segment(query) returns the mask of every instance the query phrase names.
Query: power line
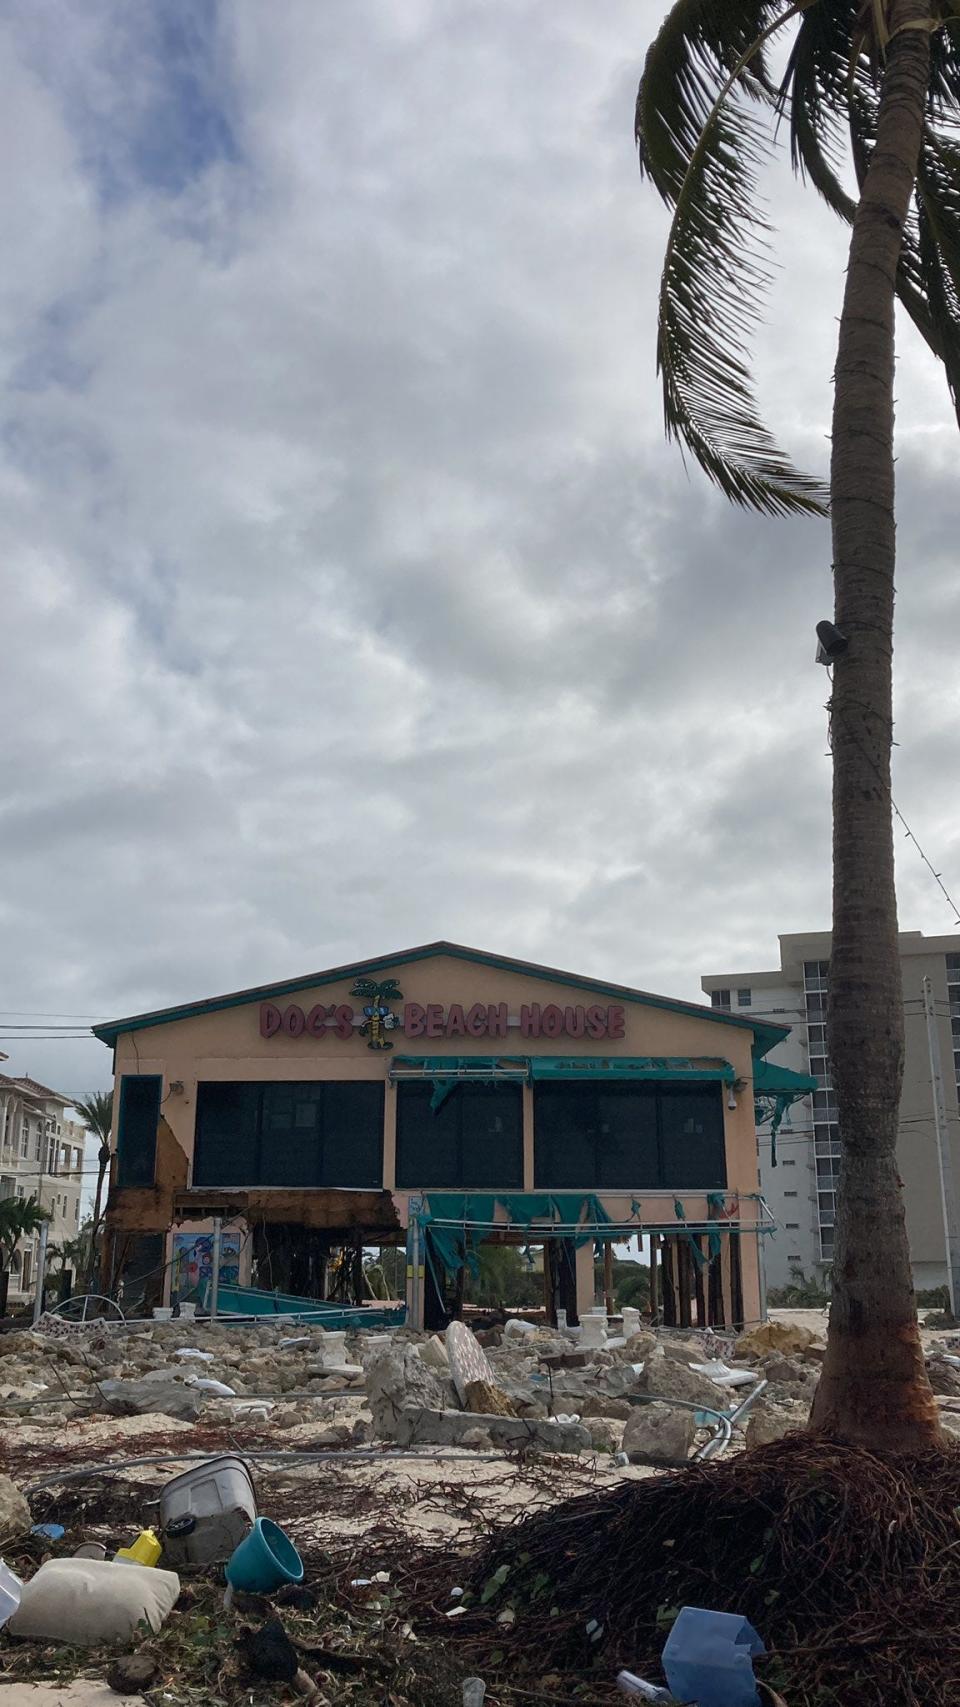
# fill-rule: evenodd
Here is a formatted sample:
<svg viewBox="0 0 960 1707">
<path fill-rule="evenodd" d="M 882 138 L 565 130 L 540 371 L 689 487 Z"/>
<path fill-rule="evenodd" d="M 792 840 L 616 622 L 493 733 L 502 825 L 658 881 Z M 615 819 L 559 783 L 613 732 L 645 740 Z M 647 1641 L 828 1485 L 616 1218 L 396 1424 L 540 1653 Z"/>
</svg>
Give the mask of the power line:
<svg viewBox="0 0 960 1707">
<path fill-rule="evenodd" d="M 20 1018 L 63 1019 L 99 1021 L 105 1017 L 101 1014 L 80 1013 L 67 1011 L 25 1010 L 6 1010 L 0 1009 L 0 1019 L 6 1020 L 11 1017 Z"/>
</svg>

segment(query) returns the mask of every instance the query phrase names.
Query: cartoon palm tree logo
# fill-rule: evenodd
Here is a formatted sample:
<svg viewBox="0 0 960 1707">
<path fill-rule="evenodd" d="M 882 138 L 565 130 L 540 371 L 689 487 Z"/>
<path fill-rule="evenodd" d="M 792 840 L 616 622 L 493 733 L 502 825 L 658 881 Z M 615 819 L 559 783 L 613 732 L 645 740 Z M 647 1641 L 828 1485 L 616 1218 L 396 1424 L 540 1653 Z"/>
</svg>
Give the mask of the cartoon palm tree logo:
<svg viewBox="0 0 960 1707">
<path fill-rule="evenodd" d="M 394 1044 L 383 1035 L 386 1029 L 392 1029 L 399 1023 L 389 1004 L 404 999 L 395 978 L 379 981 L 358 977 L 350 994 L 366 1003 L 363 1008 L 364 1021 L 360 1028 L 360 1035 L 368 1037 L 368 1048 L 376 1050 L 390 1050 Z"/>
</svg>

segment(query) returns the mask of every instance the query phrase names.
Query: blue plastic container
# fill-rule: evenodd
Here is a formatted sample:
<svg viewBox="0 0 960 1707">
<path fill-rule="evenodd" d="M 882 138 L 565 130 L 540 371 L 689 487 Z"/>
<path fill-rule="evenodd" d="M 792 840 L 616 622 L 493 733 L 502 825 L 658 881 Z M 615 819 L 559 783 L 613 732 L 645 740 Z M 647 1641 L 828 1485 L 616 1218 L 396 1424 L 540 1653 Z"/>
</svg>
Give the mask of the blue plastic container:
<svg viewBox="0 0 960 1707">
<path fill-rule="evenodd" d="M 227 1581 L 233 1589 L 251 1593 L 268 1593 L 287 1583 L 299 1583 L 304 1577 L 303 1563 L 295 1547 L 279 1526 L 268 1519 L 258 1517 L 249 1533 L 233 1552 L 225 1568 Z"/>
<path fill-rule="evenodd" d="M 751 1660 L 765 1652 L 763 1642 L 751 1624 L 741 1616 L 701 1608 L 683 1607 L 675 1621 L 662 1653 L 662 1666 L 671 1692 L 679 1702 L 695 1701 L 702 1707 L 759 1707 L 760 1698 Z"/>
</svg>

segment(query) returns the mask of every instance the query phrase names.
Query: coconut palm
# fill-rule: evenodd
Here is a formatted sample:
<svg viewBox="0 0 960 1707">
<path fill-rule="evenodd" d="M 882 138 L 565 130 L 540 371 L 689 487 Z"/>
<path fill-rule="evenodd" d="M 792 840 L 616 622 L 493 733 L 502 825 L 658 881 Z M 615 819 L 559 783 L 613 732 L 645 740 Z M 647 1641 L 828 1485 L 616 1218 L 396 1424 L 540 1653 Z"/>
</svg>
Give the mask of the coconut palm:
<svg viewBox="0 0 960 1707">
<path fill-rule="evenodd" d="M 668 434 L 680 440 L 727 497 L 772 515 L 831 512 L 837 630 L 831 708 L 834 832 L 833 934 L 828 1035 L 842 1146 L 829 1345 L 811 1421 L 842 1438 L 901 1448 L 938 1439 L 939 1426 L 921 1355 L 895 1150 L 903 1055 L 903 1021 L 891 824 L 892 630 L 895 561 L 893 411 L 895 297 L 943 365 L 955 406 L 960 392 L 960 11 L 958 0 L 779 0 L 676 0 L 647 56 L 638 94 L 636 128 L 642 169 L 673 211 L 660 292 L 658 356 Z M 756 206 L 756 175 L 780 118 L 788 124 L 793 164 L 852 229 L 835 373 L 829 493 L 795 467 L 764 425 L 755 397 L 747 349 L 763 286 L 763 221 Z M 779 32 L 790 42 L 784 77 L 775 87 L 768 57 Z M 844 149 L 852 161 L 856 195 L 844 188 Z"/>
<path fill-rule="evenodd" d="M 99 1267 L 99 1247 L 103 1186 L 111 1155 L 110 1139 L 113 1105 L 113 1097 L 111 1092 L 92 1092 L 74 1104 L 77 1113 L 99 1140 L 98 1157 L 98 1171 L 85 1265 L 84 1283 L 88 1290 L 95 1285 L 95 1271 Z"/>
<path fill-rule="evenodd" d="M 7 1276 L 20 1238 L 33 1236 L 51 1218 L 49 1212 L 42 1208 L 35 1196 L 25 1199 L 13 1197 L 0 1200 L 0 1291 L 5 1297 Z"/>
</svg>

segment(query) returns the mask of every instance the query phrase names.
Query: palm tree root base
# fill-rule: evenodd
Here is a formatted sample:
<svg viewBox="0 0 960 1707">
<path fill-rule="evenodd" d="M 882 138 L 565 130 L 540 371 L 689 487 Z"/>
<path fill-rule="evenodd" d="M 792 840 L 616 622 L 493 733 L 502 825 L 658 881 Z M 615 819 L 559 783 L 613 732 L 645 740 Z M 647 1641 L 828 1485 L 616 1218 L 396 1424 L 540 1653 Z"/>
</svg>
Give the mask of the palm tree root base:
<svg viewBox="0 0 960 1707">
<path fill-rule="evenodd" d="M 697 1465 L 644 1482 L 628 1481 L 548 1508 L 491 1536 L 469 1559 L 424 1558 L 414 1570 L 417 1628 L 456 1644 L 468 1670 L 530 1688 L 547 1673 L 561 1696 L 590 1679 L 596 1687 L 595 1701 L 613 1700 L 612 1680 L 621 1666 L 658 1680 L 661 1648 L 677 1608 L 694 1605 L 743 1614 L 755 1625 L 769 1651 L 756 1670 L 793 1707 L 842 1702 L 844 1707 L 956 1707 L 960 1694 L 960 1446 L 895 1457 L 801 1432 L 720 1463 Z M 465 1614 L 452 1621 L 445 1616 L 454 1580 L 471 1591 Z M 482 1605 L 480 1595 L 502 1566 L 510 1567 L 505 1580 Z M 512 1625 L 497 1622 L 507 1606 L 516 1614 Z"/>
</svg>

